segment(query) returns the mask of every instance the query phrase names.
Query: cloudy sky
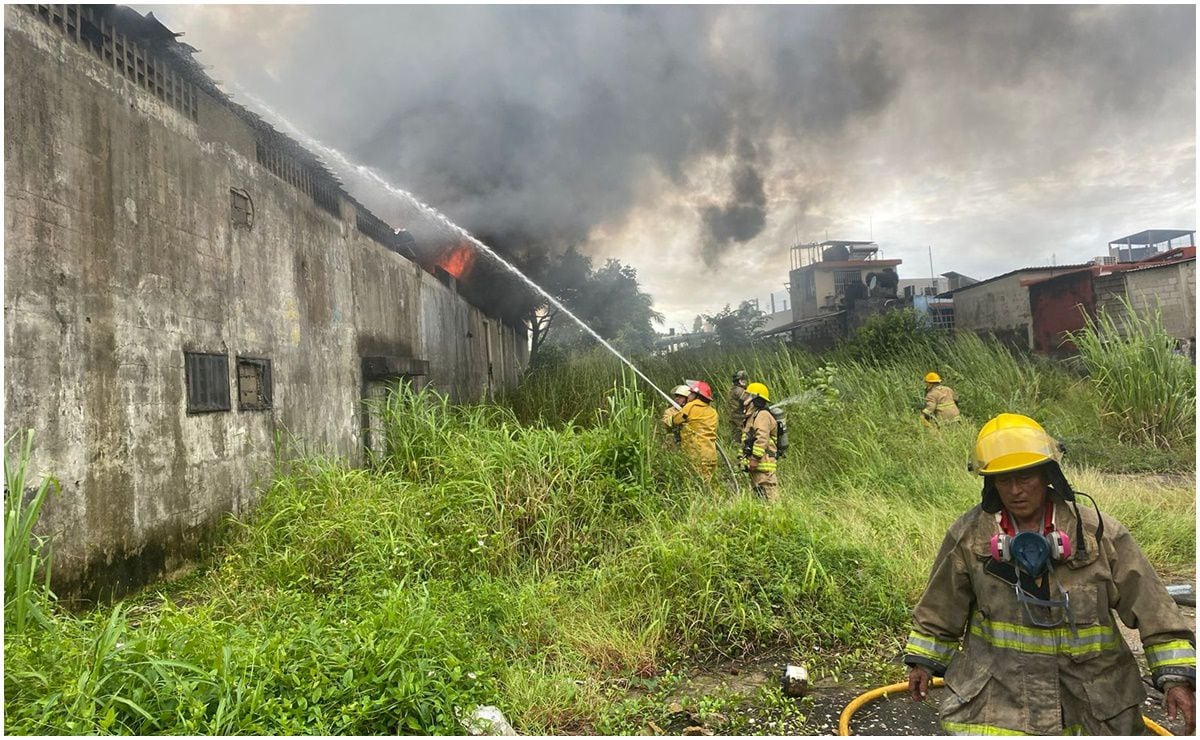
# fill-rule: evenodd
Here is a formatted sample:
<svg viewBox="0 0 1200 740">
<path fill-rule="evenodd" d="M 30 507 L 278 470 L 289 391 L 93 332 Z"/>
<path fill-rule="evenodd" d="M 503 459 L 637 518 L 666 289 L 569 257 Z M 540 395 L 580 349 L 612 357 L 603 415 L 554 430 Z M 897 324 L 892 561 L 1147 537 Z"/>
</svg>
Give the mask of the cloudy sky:
<svg viewBox="0 0 1200 740">
<path fill-rule="evenodd" d="M 534 252 L 576 245 L 600 263 L 609 256 L 634 266 L 671 326 L 690 328 L 694 315 L 783 289 L 794 242 L 875 238 L 888 258 L 901 258 L 900 277 L 928 277 L 930 246 L 935 268 L 983 278 L 1023 266 L 1080 262 L 1105 252 L 1108 240 L 1148 228 L 1196 228 L 1196 20 L 1193 6 L 407 6 L 140 6 L 202 51 L 197 57 L 240 103 L 256 108 L 239 90 L 260 99 L 299 128 L 380 173 L 502 249 Z M 404 227 L 414 211 L 367 182 L 341 171 L 351 192 L 384 219 Z"/>
</svg>

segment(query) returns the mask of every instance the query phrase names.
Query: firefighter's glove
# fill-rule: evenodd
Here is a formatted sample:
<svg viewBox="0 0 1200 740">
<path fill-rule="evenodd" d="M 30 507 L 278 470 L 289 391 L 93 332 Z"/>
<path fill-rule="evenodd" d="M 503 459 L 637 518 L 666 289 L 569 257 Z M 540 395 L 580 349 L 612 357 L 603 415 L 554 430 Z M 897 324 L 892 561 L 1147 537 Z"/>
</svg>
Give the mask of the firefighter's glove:
<svg viewBox="0 0 1200 740">
<path fill-rule="evenodd" d="M 757 458 L 752 457 L 747 460 L 746 466 L 748 471 L 753 472 L 757 471 L 760 462 L 761 461 Z"/>
</svg>

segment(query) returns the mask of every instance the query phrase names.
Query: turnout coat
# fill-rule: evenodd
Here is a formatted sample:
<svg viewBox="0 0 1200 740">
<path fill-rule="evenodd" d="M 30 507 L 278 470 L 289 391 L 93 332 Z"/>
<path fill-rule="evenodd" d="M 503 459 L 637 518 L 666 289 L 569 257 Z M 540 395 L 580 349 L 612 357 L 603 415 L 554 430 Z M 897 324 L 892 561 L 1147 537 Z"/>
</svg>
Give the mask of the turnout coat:
<svg viewBox="0 0 1200 740">
<path fill-rule="evenodd" d="M 932 421 L 945 422 L 957 421 L 960 417 L 960 411 L 957 404 L 957 397 L 954 391 L 946 385 L 937 384 L 928 390 L 925 397 L 925 405 L 922 411 L 923 415 Z"/>
<path fill-rule="evenodd" d="M 1055 627 L 1036 626 L 1016 598 L 1013 587 L 990 557 L 990 538 L 999 530 L 994 517 L 977 506 L 952 524 L 938 553 L 925 591 L 916 607 L 904 659 L 910 665 L 926 665 L 934 675 L 944 675 L 948 692 L 941 705 L 942 727 L 953 734 L 1143 734 L 1140 704 L 1145 698 L 1138 665 L 1115 624 L 1114 611 L 1128 627 L 1138 629 L 1152 676 L 1160 689 L 1166 681 L 1195 681 L 1195 638 L 1187 622 L 1125 526 L 1105 514 L 1102 538 L 1097 544 L 1097 510 L 1080 507 L 1087 556 L 1053 564 L 1050 597 L 1059 598 L 1055 581 L 1067 591 L 1076 631 L 1065 622 Z M 1075 509 L 1051 493 L 1059 529 L 1076 538 Z M 1040 622 L 1047 623 L 1054 610 L 1030 606 Z"/>
<path fill-rule="evenodd" d="M 704 477 L 711 478 L 717 467 L 717 437 L 719 421 L 719 414 L 710 404 L 696 397 L 688 402 L 679 410 L 672 413 L 669 425 L 672 429 L 680 428 L 682 450 Z"/>
</svg>

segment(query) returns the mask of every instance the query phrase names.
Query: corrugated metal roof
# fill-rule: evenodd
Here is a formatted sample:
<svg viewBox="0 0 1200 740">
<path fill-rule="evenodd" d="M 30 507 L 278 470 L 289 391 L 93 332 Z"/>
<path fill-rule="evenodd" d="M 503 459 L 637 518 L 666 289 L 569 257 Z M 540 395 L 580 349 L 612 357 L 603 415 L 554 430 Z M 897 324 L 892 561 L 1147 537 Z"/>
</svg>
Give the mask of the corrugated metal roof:
<svg viewBox="0 0 1200 740">
<path fill-rule="evenodd" d="M 949 296 L 976 288 L 1001 279 L 1024 272 L 1045 271 L 1049 270 L 1063 273 L 1074 272 L 1080 269 L 1090 267 L 1092 262 L 1068 265 L 1048 266 L 1019 268 L 987 279 L 940 294 L 939 296 Z"/>
</svg>

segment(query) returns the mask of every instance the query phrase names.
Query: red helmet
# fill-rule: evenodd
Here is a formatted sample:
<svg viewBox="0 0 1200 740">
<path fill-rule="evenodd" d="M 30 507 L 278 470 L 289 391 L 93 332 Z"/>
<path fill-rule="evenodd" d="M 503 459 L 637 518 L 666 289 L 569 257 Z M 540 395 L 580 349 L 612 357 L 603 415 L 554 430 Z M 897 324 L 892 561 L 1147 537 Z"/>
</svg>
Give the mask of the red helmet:
<svg viewBox="0 0 1200 740">
<path fill-rule="evenodd" d="M 713 397 L 710 386 L 706 382 L 697 380 L 688 380 L 686 383 L 692 391 L 701 397 L 706 401 L 711 402 Z"/>
</svg>

